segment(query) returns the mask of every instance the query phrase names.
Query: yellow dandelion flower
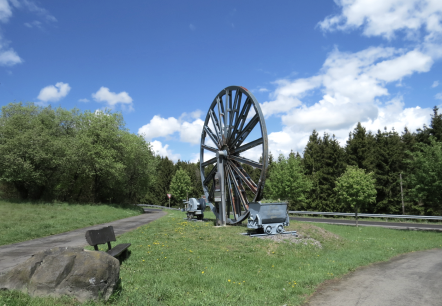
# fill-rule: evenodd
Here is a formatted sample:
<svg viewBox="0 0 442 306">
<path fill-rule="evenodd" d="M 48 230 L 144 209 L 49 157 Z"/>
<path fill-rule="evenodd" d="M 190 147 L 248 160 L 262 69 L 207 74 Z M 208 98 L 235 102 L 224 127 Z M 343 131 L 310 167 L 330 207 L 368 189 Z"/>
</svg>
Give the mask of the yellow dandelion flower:
<svg viewBox="0 0 442 306">
<path fill-rule="evenodd" d="M 228 281 L 229 282 L 231 282 L 230 278 Z"/>
<path fill-rule="evenodd" d="M 204 274 L 204 271 L 202 271 L 202 274 Z"/>
</svg>

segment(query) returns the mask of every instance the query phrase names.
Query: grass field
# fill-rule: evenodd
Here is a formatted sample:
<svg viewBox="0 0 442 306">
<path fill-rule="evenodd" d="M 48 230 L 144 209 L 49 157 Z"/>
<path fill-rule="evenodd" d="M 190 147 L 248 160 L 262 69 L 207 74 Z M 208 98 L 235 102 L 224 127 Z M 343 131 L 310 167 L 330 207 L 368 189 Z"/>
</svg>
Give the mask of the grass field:
<svg viewBox="0 0 442 306">
<path fill-rule="evenodd" d="M 162 218 L 119 237 L 118 242 L 132 242 L 130 257 L 122 263 L 120 272 L 121 286 L 108 302 L 90 302 L 83 305 L 283 305 L 301 305 L 309 295 L 313 293 L 319 284 L 329 279 L 337 278 L 359 267 L 372 263 L 386 260 L 403 253 L 442 247 L 442 233 L 433 232 L 396 230 L 372 227 L 359 228 L 315 223 L 292 222 L 289 229 L 296 230 L 301 234 L 303 243 L 276 242 L 268 239 L 250 238 L 239 234 L 246 231 L 245 226 L 213 227 L 213 219 L 207 222 L 187 222 L 182 212 L 168 211 L 168 215 Z M 30 298 L 24 293 L 2 291 L 0 295 L 0 305 L 77 305 L 74 299 Z"/>
<path fill-rule="evenodd" d="M 139 207 L 133 206 L 124 207 L 104 205 L 83 205 L 61 204 L 43 204 L 21 203 L 13 203 L 0 200 L 0 239 L 0 245 L 5 245 L 64 232 L 80 228 L 108 222 L 132 216 L 139 215 L 142 211 Z"/>
</svg>

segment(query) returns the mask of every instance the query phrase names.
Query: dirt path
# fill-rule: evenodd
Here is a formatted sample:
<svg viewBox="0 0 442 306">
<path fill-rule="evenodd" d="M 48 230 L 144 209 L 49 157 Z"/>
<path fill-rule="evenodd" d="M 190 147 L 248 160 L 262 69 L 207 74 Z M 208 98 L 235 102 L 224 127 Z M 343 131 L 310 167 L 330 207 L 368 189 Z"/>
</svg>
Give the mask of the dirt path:
<svg viewBox="0 0 442 306">
<path fill-rule="evenodd" d="M 304 306 L 380 306 L 402 306 L 406 305 L 423 306 L 442 305 L 442 249 L 435 249 L 427 251 L 414 252 L 398 256 L 389 261 L 372 265 L 358 270 L 345 276 L 340 280 L 332 281 L 325 283 L 309 300 Z"/>
<path fill-rule="evenodd" d="M 0 275 L 4 273 L 18 264 L 25 261 L 32 255 L 38 252 L 49 248 L 69 246 L 86 246 L 85 234 L 87 230 L 94 229 L 98 229 L 110 225 L 114 227 L 114 231 L 117 236 L 137 228 L 161 217 L 167 214 L 161 210 L 145 209 L 145 213 L 140 215 L 93 226 L 79 229 L 63 233 L 13 244 L 0 246 Z"/>
</svg>

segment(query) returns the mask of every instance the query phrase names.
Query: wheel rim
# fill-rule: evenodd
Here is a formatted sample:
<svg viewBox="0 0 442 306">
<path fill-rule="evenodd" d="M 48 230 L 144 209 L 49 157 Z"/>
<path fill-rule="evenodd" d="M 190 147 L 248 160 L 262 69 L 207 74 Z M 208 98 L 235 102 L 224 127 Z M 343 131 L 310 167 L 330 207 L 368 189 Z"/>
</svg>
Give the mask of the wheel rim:
<svg viewBox="0 0 442 306">
<path fill-rule="evenodd" d="M 226 160 L 224 168 L 226 192 L 226 200 L 228 207 L 229 223 L 239 223 L 248 216 L 248 205 L 250 201 L 259 201 L 262 197 L 265 181 L 268 158 L 268 143 L 266 126 L 260 106 L 253 94 L 243 87 L 237 86 L 231 86 L 222 90 L 213 101 L 206 116 L 201 137 L 200 160 L 200 170 L 203 189 L 207 199 L 212 202 L 214 198 L 213 182 L 217 169 L 217 162 L 216 153 L 223 150 L 227 152 Z"/>
</svg>

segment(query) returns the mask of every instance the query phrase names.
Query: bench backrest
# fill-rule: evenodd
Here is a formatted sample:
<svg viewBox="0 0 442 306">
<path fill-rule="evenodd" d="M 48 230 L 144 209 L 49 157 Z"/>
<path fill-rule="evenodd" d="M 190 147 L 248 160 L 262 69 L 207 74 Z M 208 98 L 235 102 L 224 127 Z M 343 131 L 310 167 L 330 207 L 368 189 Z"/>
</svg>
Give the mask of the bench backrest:
<svg viewBox="0 0 442 306">
<path fill-rule="evenodd" d="M 103 244 L 107 243 L 111 241 L 116 241 L 116 239 L 113 228 L 112 226 L 108 226 L 97 230 L 88 230 L 86 233 L 85 238 L 86 236 L 86 240 L 92 247 L 92 245 Z"/>
</svg>

